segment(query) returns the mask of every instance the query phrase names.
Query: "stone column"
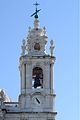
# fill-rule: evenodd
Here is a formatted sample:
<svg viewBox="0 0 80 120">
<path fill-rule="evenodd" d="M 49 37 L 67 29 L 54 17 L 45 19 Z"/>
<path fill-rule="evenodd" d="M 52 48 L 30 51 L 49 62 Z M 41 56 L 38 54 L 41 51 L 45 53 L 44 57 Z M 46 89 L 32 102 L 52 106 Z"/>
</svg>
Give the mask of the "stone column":
<svg viewBox="0 0 80 120">
<path fill-rule="evenodd" d="M 44 72 L 44 85 L 45 89 L 49 90 L 50 88 L 50 65 L 49 61 L 45 61 L 44 64 L 44 69 L 45 67 Z"/>
<path fill-rule="evenodd" d="M 51 63 L 50 67 L 51 77 L 51 81 L 50 79 L 51 83 L 51 93 L 53 93 L 53 86 L 54 88 L 53 84 L 54 85 L 53 81 L 54 83 L 53 74 L 54 74 L 53 71 L 53 63 Z"/>
<path fill-rule="evenodd" d="M 32 83 L 31 85 L 31 74 L 32 76 L 31 65 L 32 65 L 30 60 L 29 62 L 28 60 L 26 67 L 26 72 L 27 70 L 26 75 L 26 92 L 28 92 L 28 91 L 31 87 Z"/>
<path fill-rule="evenodd" d="M 21 70 L 21 94 L 25 94 L 26 88 L 26 64 L 23 64 Z"/>
</svg>

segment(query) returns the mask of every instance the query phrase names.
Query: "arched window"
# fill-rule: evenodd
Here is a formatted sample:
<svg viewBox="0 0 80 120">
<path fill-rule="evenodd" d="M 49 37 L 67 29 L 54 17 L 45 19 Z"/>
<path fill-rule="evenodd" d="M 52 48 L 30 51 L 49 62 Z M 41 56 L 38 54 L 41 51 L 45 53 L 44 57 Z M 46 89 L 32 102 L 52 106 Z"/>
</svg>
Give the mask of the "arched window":
<svg viewBox="0 0 80 120">
<path fill-rule="evenodd" d="M 32 88 L 43 88 L 43 70 L 39 67 L 35 67 L 32 72 Z"/>
</svg>

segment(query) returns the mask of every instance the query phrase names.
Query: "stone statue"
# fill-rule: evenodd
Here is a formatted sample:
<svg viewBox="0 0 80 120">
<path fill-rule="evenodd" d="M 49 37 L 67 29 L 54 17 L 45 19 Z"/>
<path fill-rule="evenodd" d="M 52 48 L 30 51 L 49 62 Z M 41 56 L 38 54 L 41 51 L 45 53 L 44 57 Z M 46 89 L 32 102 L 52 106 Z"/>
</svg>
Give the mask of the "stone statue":
<svg viewBox="0 0 80 120">
<path fill-rule="evenodd" d="M 51 46 L 50 47 L 51 56 L 53 56 L 53 55 L 54 43 L 52 39 L 50 42 Z"/>
<path fill-rule="evenodd" d="M 26 48 L 26 42 L 23 38 L 21 49 L 22 47 L 22 56 L 26 55 L 25 54 Z"/>
</svg>

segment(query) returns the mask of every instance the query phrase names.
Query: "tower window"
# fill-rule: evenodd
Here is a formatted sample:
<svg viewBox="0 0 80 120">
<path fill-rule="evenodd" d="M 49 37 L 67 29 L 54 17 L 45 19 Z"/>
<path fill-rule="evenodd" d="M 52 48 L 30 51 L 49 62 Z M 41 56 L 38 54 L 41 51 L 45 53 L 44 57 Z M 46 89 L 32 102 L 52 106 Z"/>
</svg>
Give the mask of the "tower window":
<svg viewBox="0 0 80 120">
<path fill-rule="evenodd" d="M 32 76 L 32 88 L 43 88 L 43 71 L 40 67 L 36 67 L 33 69 Z"/>
</svg>

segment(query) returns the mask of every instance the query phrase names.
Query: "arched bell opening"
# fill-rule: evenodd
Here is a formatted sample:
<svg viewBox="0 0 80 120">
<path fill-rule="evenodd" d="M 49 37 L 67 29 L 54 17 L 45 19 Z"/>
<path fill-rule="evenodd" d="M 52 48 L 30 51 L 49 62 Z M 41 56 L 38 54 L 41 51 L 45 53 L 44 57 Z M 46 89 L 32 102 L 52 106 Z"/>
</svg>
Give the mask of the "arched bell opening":
<svg viewBox="0 0 80 120">
<path fill-rule="evenodd" d="M 34 67 L 36 68 L 33 68 L 32 75 L 32 88 L 43 88 L 43 72 L 42 68 L 38 67 Z"/>
</svg>

